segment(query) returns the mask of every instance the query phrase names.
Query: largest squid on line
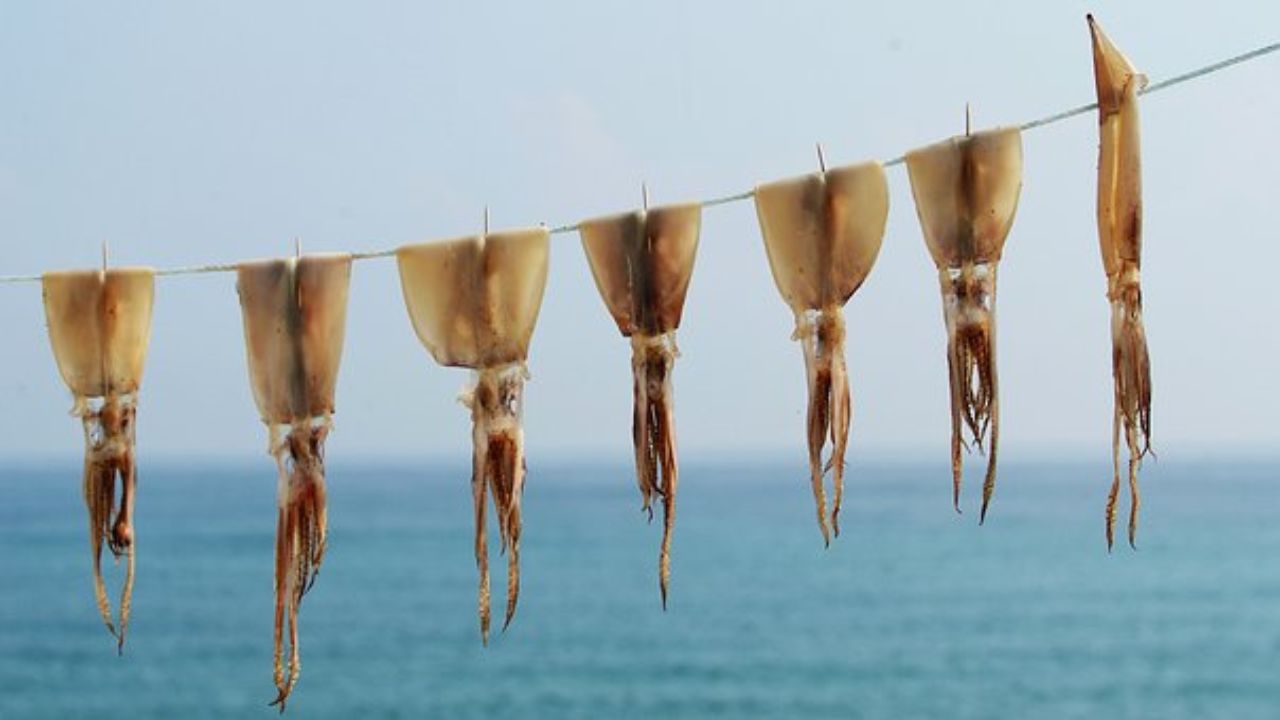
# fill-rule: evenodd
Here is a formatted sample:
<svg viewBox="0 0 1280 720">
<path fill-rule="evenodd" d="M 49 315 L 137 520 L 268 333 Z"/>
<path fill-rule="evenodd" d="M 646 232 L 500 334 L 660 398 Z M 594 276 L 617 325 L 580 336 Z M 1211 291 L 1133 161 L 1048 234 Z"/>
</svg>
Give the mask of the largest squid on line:
<svg viewBox="0 0 1280 720">
<path fill-rule="evenodd" d="M 781 295 L 794 312 L 796 324 L 793 339 L 800 340 L 805 359 L 808 391 L 807 433 L 811 483 L 824 542 L 829 543 L 832 533 L 838 536 L 846 450 L 852 409 L 844 352 L 845 328 L 842 308 L 867 278 L 880 251 L 888 210 L 888 193 L 884 170 L 878 162 L 868 162 L 760 185 L 753 194 L 773 277 Z M 834 503 L 828 521 L 823 476 L 830 470 L 833 474 Z M 822 456 L 828 434 L 833 447 L 825 465 Z"/>
<path fill-rule="evenodd" d="M 269 452 L 275 457 L 278 469 L 278 518 L 275 560 L 274 680 L 278 693 L 272 704 L 283 708 L 299 676 L 298 614 L 301 601 L 314 582 L 325 552 L 327 524 L 324 455 L 324 444 L 332 425 L 336 380 L 343 346 L 351 256 L 346 254 L 322 254 L 244 263 L 237 267 L 237 287 L 241 302 L 249 370 L 255 402 L 269 435 Z M 285 625 L 288 629 L 288 663 L 284 659 Z"/>
<path fill-rule="evenodd" d="M 980 522 L 984 521 L 995 486 L 999 430 L 999 411 L 995 311 L 997 265 L 1014 218 L 1021 187 L 1022 152 L 1019 128 L 1002 128 L 955 137 L 908 153 L 905 160 L 926 244 L 938 270 L 947 333 L 951 415 L 951 459 L 953 479 L 953 502 L 958 513 L 962 471 L 963 428 L 967 427 L 979 452 L 989 440 Z"/>
<path fill-rule="evenodd" d="M 662 498 L 663 532 L 659 560 L 660 595 L 665 610 L 670 576 L 670 553 L 678 479 L 672 374 L 678 352 L 675 338 L 693 268 L 699 238 L 701 207 L 698 203 L 658 207 L 580 222 L 581 239 L 599 292 L 623 335 L 631 338 L 634 406 L 633 433 L 637 479 L 645 509 L 652 518 L 651 502 L 655 495 Z"/>
<path fill-rule="evenodd" d="M 1142 211 L 1141 196 L 1140 137 L 1137 96 L 1147 80 L 1111 42 L 1090 15 L 1086 17 L 1091 33 L 1100 125 L 1097 214 L 1101 253 L 1107 277 L 1107 295 L 1111 310 L 1112 362 L 1114 385 L 1113 436 L 1113 481 L 1105 508 L 1107 548 L 1112 548 L 1117 504 L 1121 478 L 1120 461 L 1121 433 L 1128 450 L 1128 478 L 1131 495 L 1127 537 L 1131 546 L 1135 545 L 1140 499 L 1137 474 L 1141 460 L 1150 450 L 1150 422 L 1151 384 L 1148 352 L 1142 316 L 1142 294 L 1140 284 Z"/>
<path fill-rule="evenodd" d="M 148 268 L 116 268 L 106 270 L 51 272 L 42 277 L 44 302 L 51 343 L 60 374 L 75 398 L 72 413 L 82 419 L 85 443 L 83 491 L 88 511 L 96 603 L 106 627 L 117 639 L 117 650 L 122 653 L 130 614 L 136 558 L 133 518 L 136 492 L 135 427 L 137 400 L 149 339 L 154 293 L 154 272 Z M 126 570 L 121 592 L 118 626 L 114 624 L 101 569 L 101 551 L 104 542 L 116 558 L 126 557 Z M 118 508 L 115 489 L 118 475 L 121 486 Z"/>
<path fill-rule="evenodd" d="M 396 254 L 406 306 L 418 337 L 440 365 L 472 368 L 475 372 L 473 384 L 459 398 L 470 408 L 473 422 L 473 460 L 472 481 L 475 527 L 475 557 L 479 573 L 478 610 L 482 641 L 487 643 L 490 621 L 490 594 L 486 532 L 486 492 L 492 493 L 503 549 L 508 558 L 505 630 L 515 615 L 519 592 L 520 501 L 526 473 L 522 419 L 524 381 L 528 376 L 525 361 L 546 285 L 550 237 L 545 227 L 482 234 L 453 240 L 402 246 Z"/>
</svg>

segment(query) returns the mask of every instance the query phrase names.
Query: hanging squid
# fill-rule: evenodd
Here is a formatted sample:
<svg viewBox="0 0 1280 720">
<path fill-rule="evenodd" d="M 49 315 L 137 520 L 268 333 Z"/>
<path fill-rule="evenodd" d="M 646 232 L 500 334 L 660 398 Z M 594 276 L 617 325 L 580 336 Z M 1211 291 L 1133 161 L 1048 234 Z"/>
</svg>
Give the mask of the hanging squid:
<svg viewBox="0 0 1280 720">
<path fill-rule="evenodd" d="M 346 254 L 321 254 L 243 263 L 237 267 L 237 287 L 242 308 L 250 378 L 255 402 L 268 431 L 270 451 L 278 467 L 278 516 L 275 559 L 274 680 L 278 693 L 272 704 L 283 709 L 300 673 L 298 618 L 300 602 L 315 581 L 326 547 L 326 504 L 324 443 L 331 429 L 336 381 L 343 347 L 351 256 Z M 286 625 L 288 653 L 287 666 L 285 659 Z"/>
<path fill-rule="evenodd" d="M 475 370 L 472 383 L 459 398 L 471 410 L 473 447 L 472 483 L 475 529 L 475 557 L 479 573 L 478 612 L 482 641 L 487 643 L 490 624 L 490 593 L 486 531 L 486 492 L 493 496 L 503 552 L 508 556 L 505 629 L 513 619 L 519 595 L 519 543 L 521 531 L 520 501 L 526 473 L 522 419 L 524 383 L 528 376 L 525 361 L 545 288 L 548 269 L 549 235 L 545 227 L 506 231 L 446 241 L 402 246 L 396 254 L 406 306 L 418 337 L 439 364 L 450 367 L 466 367 Z"/>
<path fill-rule="evenodd" d="M 103 270 L 52 272 L 43 275 L 43 294 L 50 339 L 60 374 L 75 398 L 72 413 L 82 419 L 85 443 L 83 491 L 88 513 L 96 605 L 108 630 L 116 637 L 118 653 L 123 651 L 130 614 L 136 559 L 135 531 L 133 522 L 137 477 L 135 451 L 137 399 L 149 340 L 154 292 L 154 272 L 148 268 L 116 268 Z M 124 556 L 126 563 L 117 624 L 113 622 L 101 567 L 101 553 L 104 542 L 117 560 Z M 117 477 L 120 483 L 119 504 L 116 499 Z"/>
<path fill-rule="evenodd" d="M 756 208 L 773 277 L 782 297 L 795 314 L 796 325 L 793 339 L 800 340 L 805 359 L 808 392 L 807 433 L 811 485 L 815 500 L 818 523 L 825 543 L 829 543 L 832 533 L 839 536 L 839 514 L 842 502 L 845 459 L 852 409 L 844 349 L 846 331 L 842 308 L 867 278 L 880 251 L 888 210 L 888 190 L 883 167 L 874 161 L 760 185 L 754 191 Z M 833 473 L 833 504 L 828 519 L 824 481 L 826 472 Z M 823 451 L 829 436 L 832 451 L 824 464 Z"/>
<path fill-rule="evenodd" d="M 1113 545 L 1116 510 L 1121 481 L 1120 446 L 1122 433 L 1128 452 L 1127 474 L 1131 496 L 1128 535 L 1130 546 L 1135 545 L 1140 499 L 1137 474 L 1142 459 L 1150 450 L 1150 420 L 1151 386 L 1148 352 L 1142 316 L 1142 296 L 1140 284 L 1141 248 L 1141 182 L 1140 137 L 1137 97 L 1147 80 L 1111 42 L 1091 16 L 1087 17 L 1091 33 L 1100 125 L 1097 216 L 1102 259 L 1107 277 L 1107 295 L 1111 309 L 1112 361 L 1114 384 L 1113 440 L 1113 480 L 1105 510 L 1107 548 Z"/>
<path fill-rule="evenodd" d="M 953 502 L 958 513 L 963 468 L 961 450 L 970 448 L 961 435 L 966 427 L 976 448 L 981 452 L 985 444 L 988 457 L 983 489 L 980 523 L 984 521 L 995 486 L 999 430 L 999 417 L 995 309 L 997 268 L 1004 244 L 1013 221 L 1021 187 L 1022 151 L 1018 128 L 1002 128 L 952 138 L 908 153 L 906 160 L 911 186 L 927 247 L 938 269 L 947 334 L 951 416 L 951 458 L 953 481 Z"/>
<path fill-rule="evenodd" d="M 694 204 L 664 206 L 584 221 L 578 225 L 595 284 L 623 336 L 631 338 L 633 385 L 633 436 L 637 479 L 645 512 L 652 518 L 652 499 L 661 497 L 663 511 L 663 532 L 659 557 L 659 585 L 662 603 L 666 609 L 670 571 L 670 553 L 678 478 L 672 375 L 677 354 L 676 336 L 695 259 L 700 232 L 701 206 Z"/>
</svg>

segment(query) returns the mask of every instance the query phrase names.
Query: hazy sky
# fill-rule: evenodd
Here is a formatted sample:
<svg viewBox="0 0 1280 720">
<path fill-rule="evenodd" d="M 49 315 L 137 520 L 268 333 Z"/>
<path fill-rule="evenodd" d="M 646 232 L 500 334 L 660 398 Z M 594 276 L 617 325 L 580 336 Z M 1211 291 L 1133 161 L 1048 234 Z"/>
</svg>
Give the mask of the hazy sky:
<svg viewBox="0 0 1280 720">
<path fill-rule="evenodd" d="M 106 239 L 115 262 L 175 266 L 289 253 L 296 235 L 308 250 L 366 250 L 475 232 L 487 203 L 495 227 L 561 223 L 636 206 L 644 179 L 656 203 L 703 198 L 815 169 L 814 141 L 824 142 L 829 165 L 891 156 L 963 130 L 964 104 L 972 101 L 975 126 L 1016 123 L 1094 99 L 1085 12 L 1092 9 L 1115 41 L 1154 81 L 1280 39 L 1280 4 L 1159 2 L 733 3 L 5 3 L 0 13 L 0 275 L 94 265 Z M 1273 56 L 1143 99 L 1146 317 L 1153 363 L 1155 444 L 1166 454 L 1275 450 L 1280 440 L 1276 218 L 1280 56 Z M 1108 315 L 1094 219 L 1097 130 L 1093 115 L 1026 133 L 1024 189 L 1001 269 L 998 306 L 1004 452 L 1015 455 L 1049 452 L 1104 461 L 1109 456 L 1111 409 Z M 676 378 L 679 441 L 687 459 L 721 454 L 801 453 L 805 374 L 791 315 L 773 286 L 751 203 L 706 210 L 700 251 L 684 316 Z M 846 310 L 856 412 L 851 457 L 913 454 L 945 463 L 949 432 L 943 326 L 935 272 L 924 247 L 903 168 L 892 168 L 890 221 L 878 265 Z M 143 456 L 250 457 L 266 443 L 249 390 L 233 276 L 160 278 L 139 423 Z M 454 398 L 468 375 L 434 365 L 409 326 L 392 260 L 356 264 L 331 456 L 469 457 L 469 419 Z M 630 458 L 630 353 L 595 292 L 576 234 L 553 239 L 551 275 L 531 354 L 526 419 L 529 455 Z M 0 286 L 0 456 L 79 456 L 80 432 L 48 348 L 38 285 Z"/>
</svg>

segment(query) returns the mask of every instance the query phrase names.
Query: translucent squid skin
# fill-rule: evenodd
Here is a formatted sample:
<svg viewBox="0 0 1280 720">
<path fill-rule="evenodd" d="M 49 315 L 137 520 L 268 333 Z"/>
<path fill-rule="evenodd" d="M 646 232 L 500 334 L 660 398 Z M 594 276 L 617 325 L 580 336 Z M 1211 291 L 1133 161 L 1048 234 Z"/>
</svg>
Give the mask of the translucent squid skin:
<svg viewBox="0 0 1280 720">
<path fill-rule="evenodd" d="M 275 559 L 274 658 L 273 677 L 278 696 L 270 703 L 283 710 L 301 672 L 298 625 L 301 600 L 314 584 L 325 553 L 327 538 L 327 512 L 324 443 L 331 429 L 337 376 L 345 333 L 346 310 L 351 260 L 347 254 L 325 254 L 243 263 L 237 269 L 237 288 L 242 306 L 249 370 L 254 398 L 269 435 L 268 449 L 275 459 L 278 472 L 278 515 Z"/>
<path fill-rule="evenodd" d="M 406 308 L 420 341 L 440 365 L 474 369 L 473 383 L 461 393 L 460 399 L 470 410 L 473 424 L 472 485 L 475 527 L 474 551 L 479 577 L 477 606 L 482 643 L 487 643 L 491 623 L 489 570 L 486 528 L 486 496 L 492 496 L 501 536 L 501 549 L 508 557 L 505 630 L 514 618 L 520 589 L 519 544 L 522 527 L 520 502 L 526 475 L 524 436 L 522 426 L 523 390 L 528 374 L 525 363 L 545 288 L 548 269 L 549 234 L 545 228 L 530 228 L 403 246 L 396 254 Z"/>
<path fill-rule="evenodd" d="M 115 268 L 106 270 L 51 272 L 43 277 L 44 302 L 51 343 L 61 376 L 75 398 L 72 413 L 82 420 L 85 447 L 82 486 L 88 514 L 95 600 L 106 628 L 116 637 L 118 653 L 123 651 L 130 615 L 136 565 L 134 514 L 137 481 L 136 440 L 137 398 L 148 344 L 154 293 L 154 272 L 147 268 Z M 116 559 L 125 558 L 126 566 L 121 591 L 118 623 L 114 623 L 101 568 L 101 553 L 104 542 Z M 117 480 L 120 485 L 118 506 L 116 491 Z"/>
<path fill-rule="evenodd" d="M 1087 17 L 1093 48 L 1094 69 L 1099 108 L 1100 137 L 1097 217 L 1102 258 L 1107 277 L 1107 296 L 1111 310 L 1112 364 L 1114 383 L 1113 440 L 1113 480 L 1106 505 L 1105 513 L 1107 549 L 1113 547 L 1116 513 L 1121 481 L 1120 445 L 1122 437 L 1128 452 L 1127 475 L 1132 500 L 1128 524 L 1128 542 L 1135 546 L 1140 500 L 1138 476 L 1141 461 L 1150 451 L 1150 421 L 1151 387 L 1149 359 L 1142 317 L 1142 294 L 1140 284 L 1142 215 L 1140 141 L 1137 95 L 1147 80 L 1111 42 L 1091 16 Z"/>
<path fill-rule="evenodd" d="M 938 270 L 947 337 L 951 416 L 951 457 L 954 506 L 959 513 L 959 498 L 963 475 L 963 452 L 969 445 L 963 437 L 966 427 L 973 444 L 988 456 L 983 486 L 980 523 L 984 522 L 995 487 L 999 436 L 999 404 L 995 308 L 997 268 L 1015 214 L 1021 187 L 1022 152 L 1019 129 L 1006 127 L 953 138 L 908 153 L 905 160 L 926 244 Z"/>
<path fill-rule="evenodd" d="M 667 605 L 671 569 L 670 554 L 675 519 L 678 482 L 678 463 L 675 430 L 673 372 L 678 353 L 676 337 L 695 260 L 700 231 L 701 207 L 695 203 L 659 207 L 588 220 L 579 224 L 582 241 L 596 285 L 622 335 L 631 339 L 633 386 L 633 437 L 637 481 L 644 509 L 652 519 L 652 500 L 661 497 L 663 513 L 663 532 L 659 556 L 659 589 L 664 610 Z"/>
<path fill-rule="evenodd" d="M 848 435 L 853 413 L 849 379 L 844 354 L 846 331 L 842 308 L 866 280 L 879 254 L 888 213 L 888 188 L 881 164 L 869 162 L 759 185 L 753 195 L 774 282 L 796 318 L 793 339 L 800 341 L 805 360 L 808 400 L 806 427 L 810 479 L 818 523 L 825 544 L 839 534 Z M 829 471 L 833 477 L 834 500 L 828 517 L 824 478 Z M 832 444 L 829 458 L 823 462 L 823 453 L 828 441 Z"/>
</svg>

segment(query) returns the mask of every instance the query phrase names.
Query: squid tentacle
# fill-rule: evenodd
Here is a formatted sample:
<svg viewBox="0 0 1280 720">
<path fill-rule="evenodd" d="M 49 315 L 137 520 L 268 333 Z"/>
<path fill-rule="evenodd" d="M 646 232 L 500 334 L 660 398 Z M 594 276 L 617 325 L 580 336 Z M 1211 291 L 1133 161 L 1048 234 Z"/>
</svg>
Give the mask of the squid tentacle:
<svg viewBox="0 0 1280 720">
<path fill-rule="evenodd" d="M 520 421 L 523 403 L 523 387 L 528 375 L 522 362 L 478 370 L 473 386 L 464 391 L 460 399 L 473 413 L 473 468 L 472 481 L 476 528 L 475 551 L 479 579 L 478 610 L 482 641 L 486 645 L 491 622 L 489 573 L 486 531 L 486 493 L 492 496 L 499 529 L 500 551 L 507 555 L 507 596 L 503 628 L 510 626 L 517 608 L 520 584 L 519 567 L 519 543 L 521 532 L 521 499 L 526 472 L 523 437 Z"/>
<path fill-rule="evenodd" d="M 301 672 L 298 620 L 301 601 L 316 581 L 326 548 L 327 520 L 324 457 L 324 443 L 332 424 L 329 415 L 293 422 L 284 438 L 280 438 L 281 428 L 272 426 L 271 450 L 276 459 L 279 476 L 275 585 L 274 660 L 274 679 L 278 694 L 270 705 L 278 705 L 282 713 Z"/>
<path fill-rule="evenodd" d="M 633 425 L 632 430 L 636 469 L 636 477 L 642 500 L 642 508 L 651 523 L 653 518 L 652 502 L 655 495 L 661 495 L 661 480 L 659 476 L 659 464 L 655 459 L 656 451 L 653 442 L 655 420 L 653 413 L 647 354 L 641 336 L 637 335 L 632 337 L 633 353 L 632 361 L 633 379 Z"/>
<path fill-rule="evenodd" d="M 1122 422 L 1119 403 L 1117 402 L 1113 412 L 1113 481 L 1109 491 L 1104 513 L 1105 517 L 1105 527 L 1108 552 L 1112 550 L 1114 542 L 1114 530 L 1116 510 L 1120 485 L 1120 454 L 1119 450 L 1121 426 Z"/>
<path fill-rule="evenodd" d="M 660 441 L 657 446 L 659 450 L 663 476 L 663 533 L 660 547 L 659 568 L 660 589 L 663 610 L 666 611 L 671 571 L 671 547 L 676 514 L 676 499 L 678 484 L 678 469 L 676 453 L 674 422 L 674 407 L 670 399 L 671 391 L 669 373 L 664 372 L 665 378 L 664 399 L 660 404 L 658 415 L 661 419 Z"/>
<path fill-rule="evenodd" d="M 486 510 L 487 442 L 480 435 L 483 431 L 482 426 L 477 422 L 474 428 L 472 486 L 475 529 L 474 552 L 479 576 L 478 597 L 478 614 L 482 643 L 487 644 L 490 622 L 490 588 L 486 528 Z"/>
<path fill-rule="evenodd" d="M 136 493 L 136 466 L 134 462 L 136 398 L 131 395 L 110 394 L 95 408 L 86 397 L 77 398 L 72 413 L 81 417 L 85 439 L 85 461 L 83 477 L 83 491 L 89 517 L 90 543 L 93 560 L 94 588 L 96 605 L 107 629 L 117 640 L 117 651 L 122 654 L 130 614 L 136 562 L 134 541 L 133 510 Z M 121 589 L 118 622 L 114 621 L 102 571 L 101 558 L 104 543 L 115 558 L 125 557 L 125 569 Z M 119 502 L 116 494 L 117 477 L 120 485 Z"/>
<path fill-rule="evenodd" d="M 995 346 L 995 310 L 996 271 L 993 265 L 967 263 L 958 269 L 947 268 L 939 272 L 948 338 L 948 357 L 952 427 L 951 450 L 953 485 L 953 503 L 958 513 L 963 473 L 962 451 L 972 448 L 987 455 L 979 523 L 983 524 L 995 487 L 999 431 L 998 379 Z M 970 437 L 970 443 L 964 437 L 966 429 Z"/>
<path fill-rule="evenodd" d="M 989 429 L 989 445 L 988 460 L 984 480 L 982 495 L 982 504 L 979 517 L 979 525 L 984 524 L 987 511 L 995 489 L 999 433 L 998 374 L 994 356 L 995 344 L 994 337 L 990 337 L 990 355 L 987 361 L 987 379 L 990 389 L 990 406 L 988 411 Z M 991 335 L 994 336 L 994 322 Z"/>
<path fill-rule="evenodd" d="M 843 336 L 834 345 L 835 349 L 832 356 L 831 427 L 832 454 L 824 468 L 833 472 L 834 501 L 831 516 L 831 524 L 834 537 L 839 537 L 840 532 L 839 517 L 842 507 L 844 487 L 845 461 L 853 409 L 848 373 L 843 350 Z"/>
<path fill-rule="evenodd" d="M 663 517 L 663 531 L 659 555 L 659 587 L 663 609 L 666 610 L 671 569 L 670 556 L 675 519 L 678 482 L 678 466 L 675 436 L 673 372 L 675 360 L 679 355 L 675 339 L 675 330 L 655 335 L 633 334 L 632 339 L 632 361 L 634 394 L 633 431 L 638 478 L 645 509 L 652 520 L 652 497 L 661 497 Z"/>
<path fill-rule="evenodd" d="M 822 310 L 807 310 L 797 314 L 797 325 L 794 338 L 800 340 L 805 359 L 808 396 L 806 423 L 811 481 L 819 527 L 825 544 L 829 545 L 832 534 L 839 536 L 839 514 L 842 502 L 845 456 L 852 411 L 847 369 L 844 358 L 845 325 L 841 309 L 833 306 Z M 831 513 L 827 515 L 825 481 L 827 471 L 833 474 L 833 501 Z M 832 449 L 829 458 L 823 463 L 823 453 L 829 437 Z"/>
<path fill-rule="evenodd" d="M 114 498 L 114 471 L 104 467 L 95 457 L 91 449 L 84 470 L 84 495 L 89 514 L 89 525 L 90 543 L 93 562 L 94 588 L 96 605 L 107 629 L 113 636 L 118 638 L 101 568 L 101 554 L 105 532 L 103 527 L 107 524 Z"/>
<path fill-rule="evenodd" d="M 1149 358 L 1142 315 L 1142 300 L 1137 267 L 1130 267 L 1118 274 L 1109 291 L 1112 314 L 1112 355 L 1116 428 L 1113 437 L 1114 482 L 1107 508 L 1107 537 L 1109 550 L 1113 543 L 1117 496 L 1121 477 L 1120 460 L 1122 438 L 1128 454 L 1126 471 L 1131 497 L 1131 506 L 1128 521 L 1128 540 L 1131 547 L 1136 547 L 1136 535 L 1140 506 L 1138 475 L 1142 460 L 1150 452 L 1150 421 L 1151 387 Z"/>
<path fill-rule="evenodd" d="M 507 555 L 507 599 L 503 627 L 504 631 L 510 625 L 515 613 L 519 592 L 519 541 L 521 526 L 521 517 L 519 503 L 520 492 L 523 484 L 524 464 L 522 454 L 513 437 L 507 434 L 489 437 L 490 459 L 497 461 L 490 464 L 489 480 L 498 514 L 501 543 L 501 552 Z"/>
<path fill-rule="evenodd" d="M 804 329 L 802 339 L 806 365 L 806 375 L 808 387 L 808 406 L 806 416 L 807 440 L 811 483 L 818 523 L 825 545 L 830 546 L 830 528 L 827 515 L 822 454 L 829 428 L 830 414 L 831 372 L 829 355 L 822 351 L 816 328 L 811 325 Z"/>
<path fill-rule="evenodd" d="M 949 384 L 951 431 L 950 455 L 953 485 L 953 505 L 956 513 L 962 513 L 959 502 L 963 478 L 963 455 L 968 449 L 962 437 L 961 430 L 963 420 L 961 415 L 964 402 L 962 395 L 963 364 L 957 350 L 952 316 L 949 309 L 947 316 L 948 326 L 948 347 L 947 356 L 949 376 Z"/>
<path fill-rule="evenodd" d="M 118 654 L 122 654 L 131 612 L 132 596 L 136 566 L 136 550 L 133 521 L 137 479 L 134 453 L 135 441 L 134 427 L 135 407 L 130 403 L 122 403 L 116 398 L 109 396 L 103 410 L 113 437 L 108 442 L 114 449 L 116 471 L 120 474 L 121 486 L 120 506 L 108 537 L 109 546 L 116 558 L 126 555 L 125 575 L 121 589 L 119 627 L 117 646 Z"/>
</svg>

